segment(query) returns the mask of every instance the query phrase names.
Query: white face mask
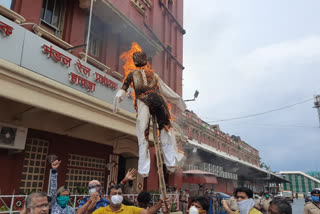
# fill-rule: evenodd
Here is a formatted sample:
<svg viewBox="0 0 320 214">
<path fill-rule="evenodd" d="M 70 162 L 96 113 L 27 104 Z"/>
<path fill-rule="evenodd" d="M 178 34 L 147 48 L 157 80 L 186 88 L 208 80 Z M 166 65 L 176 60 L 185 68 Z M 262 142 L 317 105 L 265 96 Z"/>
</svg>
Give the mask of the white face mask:
<svg viewBox="0 0 320 214">
<path fill-rule="evenodd" d="M 238 213 L 241 214 L 248 214 L 250 210 L 255 204 L 253 199 L 251 197 L 250 199 L 244 200 L 240 202 L 237 202 L 238 207 L 240 212 Z"/>
<path fill-rule="evenodd" d="M 198 210 L 195 206 L 191 206 L 189 210 L 189 214 L 199 214 L 199 211 Z"/>
<path fill-rule="evenodd" d="M 91 195 L 96 192 L 96 188 L 93 188 L 89 189 L 89 194 Z"/>
<path fill-rule="evenodd" d="M 120 195 L 113 195 L 111 198 L 111 200 L 112 204 L 116 205 L 120 205 L 122 203 L 123 199 L 124 198 Z"/>
</svg>

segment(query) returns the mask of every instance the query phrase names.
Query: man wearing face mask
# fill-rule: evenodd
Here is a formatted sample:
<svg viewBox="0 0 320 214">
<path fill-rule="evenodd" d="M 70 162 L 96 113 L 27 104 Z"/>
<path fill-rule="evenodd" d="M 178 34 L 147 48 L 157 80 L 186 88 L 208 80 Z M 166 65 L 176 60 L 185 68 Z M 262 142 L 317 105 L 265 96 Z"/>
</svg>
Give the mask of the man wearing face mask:
<svg viewBox="0 0 320 214">
<path fill-rule="evenodd" d="M 223 199 L 222 204 L 224 208 L 228 214 L 261 214 L 261 212 L 254 208 L 255 202 L 254 204 L 253 195 L 253 191 L 246 187 L 240 187 L 235 190 L 235 197 L 237 201 L 238 210 L 234 212 L 231 210 L 226 200 L 224 200 Z"/>
<path fill-rule="evenodd" d="M 205 197 L 201 196 L 200 196 L 192 199 L 191 207 L 189 209 L 189 214 L 205 214 L 209 213 L 209 209 L 210 207 L 209 202 Z"/>
<path fill-rule="evenodd" d="M 102 186 L 99 181 L 95 180 L 91 180 L 93 181 L 90 181 L 88 186 L 89 190 L 90 198 L 88 197 L 83 198 L 80 203 L 79 208 L 77 211 L 77 214 L 90 213 L 101 207 L 105 207 L 109 205 L 110 202 L 106 199 L 101 197 L 102 195 Z"/>
<path fill-rule="evenodd" d="M 54 214 L 75 214 L 75 213 L 74 209 L 66 204 L 69 202 L 70 195 L 70 191 L 64 186 L 60 187 L 57 191 L 57 174 L 58 176 L 57 170 L 60 165 L 61 161 L 56 160 L 51 164 L 52 166 L 52 171 L 50 181 L 50 192 L 52 209 L 51 213 Z"/>
<path fill-rule="evenodd" d="M 262 213 L 266 214 L 268 211 L 268 210 L 270 203 L 272 200 L 270 197 L 269 193 L 266 193 L 263 199 L 262 200 Z"/>
<path fill-rule="evenodd" d="M 122 203 L 123 199 L 121 187 L 120 185 L 114 185 L 109 188 L 108 197 L 109 201 L 110 199 L 110 204 L 106 207 L 102 207 L 93 212 L 93 214 L 115 214 L 113 213 L 121 214 L 154 214 L 161 208 L 164 213 L 167 212 L 166 206 L 162 200 L 160 200 L 153 206 L 148 209 L 139 208 L 134 206 L 127 206 L 123 204 Z M 168 209 L 170 209 L 170 205 L 169 200 L 166 200 L 166 204 L 168 205 Z"/>
<path fill-rule="evenodd" d="M 315 189 L 311 191 L 312 201 L 307 202 L 304 207 L 304 211 L 303 214 L 320 214 L 320 201 L 319 199 L 320 195 L 320 191 L 319 189 Z"/>
<path fill-rule="evenodd" d="M 101 197 L 102 195 L 102 187 L 99 181 L 95 180 L 93 180 L 89 182 L 89 190 L 90 198 L 88 197 L 83 198 L 81 202 L 80 203 L 78 211 L 77 209 L 77 214 L 91 213 L 101 207 L 105 207 L 109 205 L 109 200 Z M 125 177 L 121 182 L 120 185 L 122 186 L 126 184 L 126 182 L 135 179 L 134 175 L 136 174 L 137 170 L 135 169 L 129 169 Z"/>
</svg>

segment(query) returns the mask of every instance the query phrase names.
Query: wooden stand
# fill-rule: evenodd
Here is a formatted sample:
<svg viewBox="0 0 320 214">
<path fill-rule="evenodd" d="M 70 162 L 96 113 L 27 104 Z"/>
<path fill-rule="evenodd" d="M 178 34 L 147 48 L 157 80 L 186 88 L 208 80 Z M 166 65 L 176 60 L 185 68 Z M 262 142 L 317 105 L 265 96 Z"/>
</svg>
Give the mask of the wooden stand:
<svg viewBox="0 0 320 214">
<path fill-rule="evenodd" d="M 155 148 L 156 158 L 158 173 L 160 190 L 161 194 L 163 200 L 166 200 L 166 187 L 163 170 L 163 161 L 162 152 L 162 148 L 160 144 L 158 133 L 157 120 L 155 115 L 152 116 L 153 130 L 154 146 Z M 169 213 L 170 212 L 169 210 L 165 213 Z M 167 205 L 166 206 L 168 209 Z"/>
</svg>

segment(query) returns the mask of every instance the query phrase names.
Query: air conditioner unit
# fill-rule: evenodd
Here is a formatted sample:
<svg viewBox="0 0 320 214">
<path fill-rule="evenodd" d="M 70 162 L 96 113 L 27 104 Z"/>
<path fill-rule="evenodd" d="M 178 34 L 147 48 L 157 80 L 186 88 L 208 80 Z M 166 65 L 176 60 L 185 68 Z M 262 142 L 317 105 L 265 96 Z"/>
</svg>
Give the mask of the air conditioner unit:
<svg viewBox="0 0 320 214">
<path fill-rule="evenodd" d="M 0 123 L 0 148 L 13 149 L 24 150 L 26 141 L 27 133 L 28 129 L 23 127 L 20 127 L 8 124 L 2 123 Z"/>
</svg>

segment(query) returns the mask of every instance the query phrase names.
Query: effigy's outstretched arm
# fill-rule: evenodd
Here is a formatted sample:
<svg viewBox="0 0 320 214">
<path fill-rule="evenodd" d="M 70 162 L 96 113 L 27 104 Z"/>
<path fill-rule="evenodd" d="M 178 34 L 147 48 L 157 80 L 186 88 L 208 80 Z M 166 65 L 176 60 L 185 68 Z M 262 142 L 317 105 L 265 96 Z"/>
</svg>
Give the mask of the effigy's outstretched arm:
<svg viewBox="0 0 320 214">
<path fill-rule="evenodd" d="M 114 99 L 113 104 L 113 112 L 115 113 L 119 111 L 120 109 L 120 102 L 125 98 L 127 90 L 132 82 L 133 80 L 133 76 L 132 71 L 125 79 L 121 88 L 117 93 Z"/>
<path fill-rule="evenodd" d="M 120 109 L 120 102 L 124 99 L 126 95 L 126 91 L 122 89 L 120 89 L 117 93 L 115 97 L 114 96 L 113 107 L 113 112 L 115 113 L 119 111 Z"/>
</svg>

